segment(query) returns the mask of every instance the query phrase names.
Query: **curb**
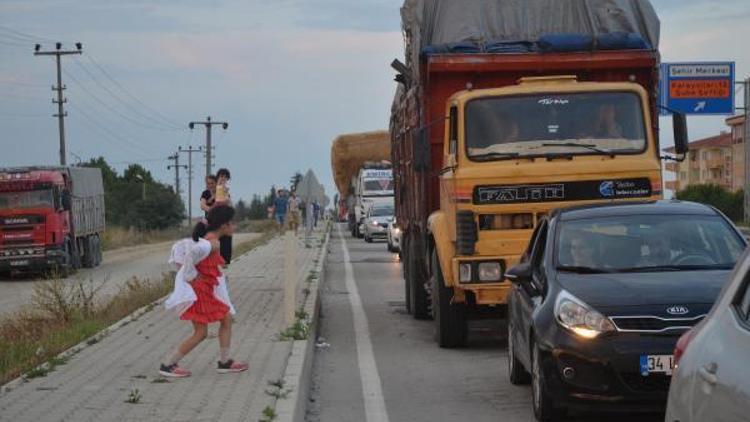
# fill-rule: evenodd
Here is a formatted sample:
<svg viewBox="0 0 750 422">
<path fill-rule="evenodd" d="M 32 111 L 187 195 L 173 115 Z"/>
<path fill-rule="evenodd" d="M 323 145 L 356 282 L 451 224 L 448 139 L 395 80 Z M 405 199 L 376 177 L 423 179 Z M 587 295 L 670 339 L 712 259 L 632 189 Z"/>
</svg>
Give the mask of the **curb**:
<svg viewBox="0 0 750 422">
<path fill-rule="evenodd" d="M 330 226 L 326 233 L 326 237 L 320 252 L 315 270 L 317 275 L 309 285 L 310 292 L 303 309 L 311 316 L 308 336 L 307 340 L 300 340 L 292 341 L 290 354 L 282 378 L 284 382 L 284 388 L 289 389 L 289 394 L 276 400 L 275 409 L 278 422 L 304 422 L 310 387 L 310 382 L 315 345 L 317 340 L 318 322 L 320 311 L 320 299 L 319 292 L 321 281 L 325 276 L 325 259 L 327 255 L 331 232 Z"/>
<path fill-rule="evenodd" d="M 71 357 L 83 350 L 96 344 L 107 336 L 151 311 L 161 304 L 170 295 L 166 295 L 156 300 L 155 301 L 140 308 L 111 325 L 105 328 L 68 349 L 49 359 L 62 359 Z M 0 386 L 0 396 L 1 396 L 22 385 L 30 381 L 27 375 L 30 371 L 41 369 L 49 369 L 49 361 L 37 366 L 22 374 L 18 377 Z M 249 251 L 238 257 L 237 260 L 255 251 L 257 247 Z M 327 248 L 327 238 L 325 245 Z"/>
</svg>

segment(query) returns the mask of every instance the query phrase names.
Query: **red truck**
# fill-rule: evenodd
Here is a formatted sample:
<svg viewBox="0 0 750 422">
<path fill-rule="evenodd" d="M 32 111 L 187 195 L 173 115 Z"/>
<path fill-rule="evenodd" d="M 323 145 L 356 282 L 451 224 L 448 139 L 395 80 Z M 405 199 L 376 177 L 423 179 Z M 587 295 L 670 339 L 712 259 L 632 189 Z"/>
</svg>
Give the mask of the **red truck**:
<svg viewBox="0 0 750 422">
<path fill-rule="evenodd" d="M 658 135 L 658 21 L 648 1 L 627 3 L 614 9 L 610 1 L 558 2 L 548 0 L 471 2 L 466 4 L 447 0 L 407 0 L 402 11 L 407 63 L 393 62 L 399 86 L 393 105 L 390 123 L 397 218 L 402 230 L 406 309 L 418 319 L 435 319 L 437 343 L 443 347 L 458 347 L 466 344 L 467 318 L 504 314 L 511 285 L 503 274 L 519 260 L 543 217 L 555 208 L 600 201 L 657 199 L 662 197 L 661 165 Z M 684 115 L 674 114 L 676 152 L 685 156 L 687 139 Z M 571 16 L 554 16 L 545 7 L 563 7 Z M 531 16 L 536 19 L 514 21 L 514 16 Z M 609 27 L 590 28 L 592 21 Z"/>
<path fill-rule="evenodd" d="M 66 275 L 82 266 L 89 268 L 99 265 L 102 259 L 101 236 L 105 228 L 105 208 L 103 182 L 100 169 L 79 167 L 24 167 L 20 168 L 0 168 L 0 272 L 6 273 L 19 272 L 57 272 L 62 275 Z"/>
</svg>

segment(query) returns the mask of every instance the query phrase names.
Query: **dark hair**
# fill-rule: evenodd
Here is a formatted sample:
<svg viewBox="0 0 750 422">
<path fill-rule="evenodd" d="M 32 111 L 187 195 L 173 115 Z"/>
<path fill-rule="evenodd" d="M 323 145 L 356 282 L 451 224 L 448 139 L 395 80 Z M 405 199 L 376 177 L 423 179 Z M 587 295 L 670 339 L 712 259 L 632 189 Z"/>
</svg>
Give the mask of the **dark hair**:
<svg viewBox="0 0 750 422">
<path fill-rule="evenodd" d="M 206 218 L 207 221 L 202 221 L 195 225 L 192 235 L 192 239 L 197 242 L 201 238 L 202 238 L 209 232 L 214 231 L 233 220 L 235 213 L 235 209 L 227 205 L 219 205 L 210 209 Z"/>
<path fill-rule="evenodd" d="M 228 169 L 224 168 L 222 168 L 218 170 L 216 176 L 219 177 L 224 176 L 228 179 L 231 179 L 230 173 Z"/>
<path fill-rule="evenodd" d="M 217 176 L 211 174 L 211 175 L 206 176 L 206 180 L 211 180 L 215 182 L 217 181 Z"/>
</svg>

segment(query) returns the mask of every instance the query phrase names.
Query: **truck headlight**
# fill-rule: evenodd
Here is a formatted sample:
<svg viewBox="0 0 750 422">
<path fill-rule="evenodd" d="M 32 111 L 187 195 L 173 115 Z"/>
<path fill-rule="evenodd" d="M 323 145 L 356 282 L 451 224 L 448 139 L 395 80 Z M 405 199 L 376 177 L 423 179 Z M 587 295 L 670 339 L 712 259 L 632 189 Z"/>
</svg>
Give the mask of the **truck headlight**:
<svg viewBox="0 0 750 422">
<path fill-rule="evenodd" d="M 478 264 L 478 277 L 480 281 L 486 282 L 495 281 L 499 281 L 502 279 L 503 273 L 501 265 L 499 262 L 482 262 Z"/>
<path fill-rule="evenodd" d="M 562 326 L 579 336 L 588 339 L 594 338 L 604 333 L 614 331 L 614 327 L 609 319 L 586 304 L 582 301 L 566 291 L 562 291 L 558 296 L 555 305 L 555 314 L 558 321 Z"/>
<path fill-rule="evenodd" d="M 471 267 L 471 263 L 462 263 L 460 264 L 459 265 L 459 281 L 463 283 L 472 281 Z"/>
</svg>

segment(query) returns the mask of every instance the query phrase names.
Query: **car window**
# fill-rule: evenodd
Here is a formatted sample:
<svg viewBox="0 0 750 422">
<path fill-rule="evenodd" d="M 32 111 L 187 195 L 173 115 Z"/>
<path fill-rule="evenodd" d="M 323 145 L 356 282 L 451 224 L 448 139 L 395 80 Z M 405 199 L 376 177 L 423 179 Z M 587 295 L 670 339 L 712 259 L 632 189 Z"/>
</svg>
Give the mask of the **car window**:
<svg viewBox="0 0 750 422">
<path fill-rule="evenodd" d="M 665 271 L 697 269 L 732 269 L 745 247 L 744 242 L 724 219 L 718 216 L 674 215 L 629 215 L 625 216 L 611 216 L 562 222 L 557 241 L 558 246 L 557 263 L 560 267 L 581 268 L 608 271 L 633 271 L 642 270 Z"/>
<path fill-rule="evenodd" d="M 541 228 L 546 225 L 546 220 L 541 220 L 537 225 L 537 226 L 533 232 L 528 245 L 521 258 L 521 261 L 524 262 L 528 260 L 532 254 L 532 250 L 535 244 Z"/>
<path fill-rule="evenodd" d="M 744 280 L 741 288 L 745 290 L 741 294 L 742 300 L 738 303 L 739 310 L 742 316 L 746 321 L 750 321 L 750 271 L 745 276 L 745 280 Z"/>
</svg>

